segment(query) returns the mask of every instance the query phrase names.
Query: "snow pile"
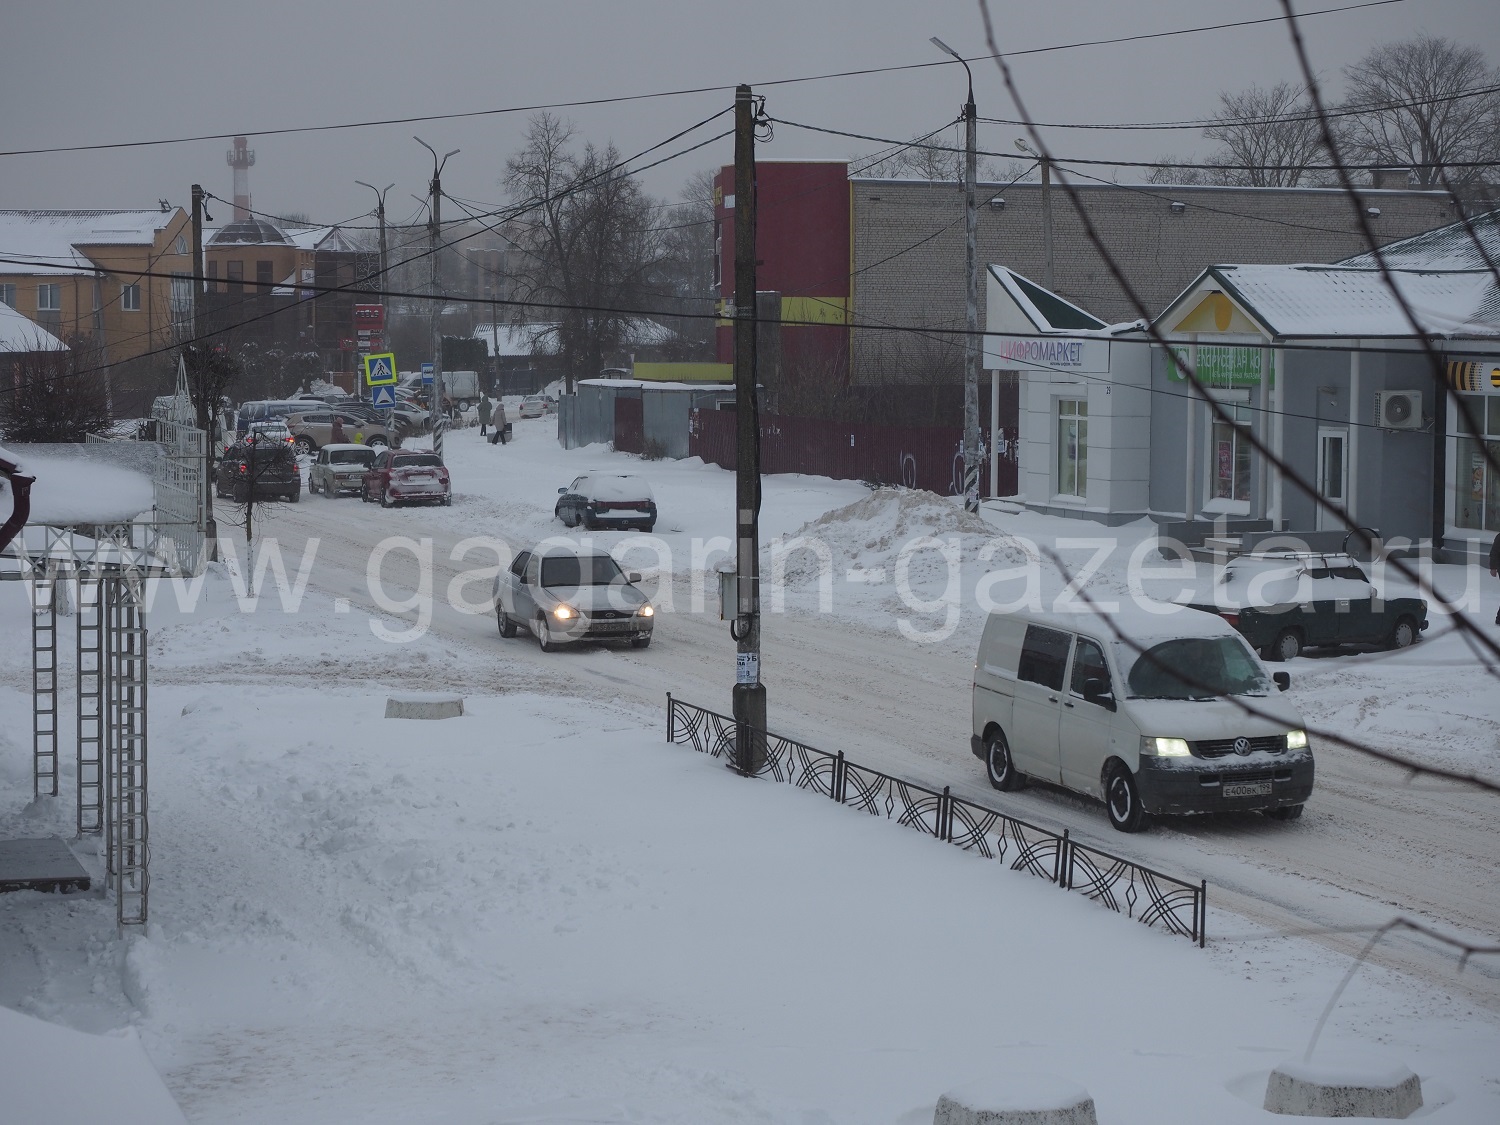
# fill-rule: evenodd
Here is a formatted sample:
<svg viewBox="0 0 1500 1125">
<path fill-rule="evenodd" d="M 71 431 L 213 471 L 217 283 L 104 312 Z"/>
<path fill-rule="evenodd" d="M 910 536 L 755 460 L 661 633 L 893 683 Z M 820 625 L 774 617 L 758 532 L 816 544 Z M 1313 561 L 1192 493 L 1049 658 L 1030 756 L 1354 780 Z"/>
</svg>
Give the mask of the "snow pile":
<svg viewBox="0 0 1500 1125">
<path fill-rule="evenodd" d="M 30 524 L 66 526 L 126 522 L 154 507 L 154 493 L 151 479 L 142 473 L 81 454 L 87 446 L 55 446 L 41 450 L 33 446 L 18 445 L 8 449 L 0 447 L 0 457 L 18 463 L 23 473 L 37 478 L 31 490 Z M 0 523 L 11 514 L 12 503 L 8 491 L 0 506 Z"/>
</svg>

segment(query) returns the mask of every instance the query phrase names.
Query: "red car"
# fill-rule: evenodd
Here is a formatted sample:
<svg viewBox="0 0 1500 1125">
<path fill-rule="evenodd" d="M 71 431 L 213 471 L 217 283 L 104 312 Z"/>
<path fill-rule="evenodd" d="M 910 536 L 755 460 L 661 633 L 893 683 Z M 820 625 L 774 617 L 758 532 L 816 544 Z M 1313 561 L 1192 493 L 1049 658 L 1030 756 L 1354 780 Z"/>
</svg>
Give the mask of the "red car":
<svg viewBox="0 0 1500 1125">
<path fill-rule="evenodd" d="M 361 499 L 366 502 L 378 501 L 382 507 L 392 507 L 399 503 L 424 502 L 451 504 L 450 480 L 448 471 L 436 454 L 418 450 L 385 449 L 379 452 L 361 480 Z"/>
</svg>

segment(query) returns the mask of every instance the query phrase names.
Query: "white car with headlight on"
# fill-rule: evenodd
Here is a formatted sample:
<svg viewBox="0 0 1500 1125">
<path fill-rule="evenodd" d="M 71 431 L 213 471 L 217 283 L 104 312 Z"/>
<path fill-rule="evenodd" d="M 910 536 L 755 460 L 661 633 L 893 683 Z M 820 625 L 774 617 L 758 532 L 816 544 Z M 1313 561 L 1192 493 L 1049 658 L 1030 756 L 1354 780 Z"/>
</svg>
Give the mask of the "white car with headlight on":
<svg viewBox="0 0 1500 1125">
<path fill-rule="evenodd" d="M 560 645 L 585 641 L 628 641 L 635 648 L 645 648 L 651 643 L 655 612 L 646 595 L 638 588 L 639 574 L 623 572 L 614 558 L 605 551 L 592 551 L 564 543 L 545 543 L 518 553 L 510 566 L 496 577 L 493 598 L 500 635 L 511 639 L 523 627 L 534 633 L 543 651 L 551 651 Z"/>
</svg>

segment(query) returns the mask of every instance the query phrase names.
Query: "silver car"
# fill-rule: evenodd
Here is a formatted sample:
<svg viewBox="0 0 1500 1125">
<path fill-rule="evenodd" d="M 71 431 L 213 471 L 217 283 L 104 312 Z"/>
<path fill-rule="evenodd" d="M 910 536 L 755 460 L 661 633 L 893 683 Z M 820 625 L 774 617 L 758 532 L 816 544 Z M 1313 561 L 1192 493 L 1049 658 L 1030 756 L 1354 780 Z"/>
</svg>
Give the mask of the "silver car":
<svg viewBox="0 0 1500 1125">
<path fill-rule="evenodd" d="M 377 451 L 369 446 L 350 444 L 328 444 L 319 449 L 309 471 L 308 491 L 334 497 L 344 492 L 360 492 L 363 475 L 375 458 Z"/>
<path fill-rule="evenodd" d="M 628 640 L 633 647 L 646 648 L 651 642 L 655 611 L 646 595 L 638 588 L 639 574 L 625 574 L 608 552 L 584 550 L 567 544 L 545 544 L 518 554 L 509 568 L 496 577 L 493 596 L 500 636 L 512 639 L 523 626 L 535 635 L 543 651 L 552 651 L 560 645 L 585 641 Z"/>
</svg>

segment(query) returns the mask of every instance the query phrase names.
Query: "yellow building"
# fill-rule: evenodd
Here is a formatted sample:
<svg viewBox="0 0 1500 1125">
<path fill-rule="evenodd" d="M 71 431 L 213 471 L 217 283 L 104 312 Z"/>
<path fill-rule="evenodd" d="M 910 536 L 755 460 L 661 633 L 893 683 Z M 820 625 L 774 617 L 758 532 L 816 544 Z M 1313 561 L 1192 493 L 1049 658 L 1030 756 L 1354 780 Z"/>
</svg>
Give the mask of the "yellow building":
<svg viewBox="0 0 1500 1125">
<path fill-rule="evenodd" d="M 152 210 L 0 210 L 0 300 L 64 341 L 82 337 L 100 348 L 105 362 L 116 363 L 169 348 L 192 317 L 192 266 L 189 219 L 181 207 Z"/>
</svg>

